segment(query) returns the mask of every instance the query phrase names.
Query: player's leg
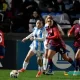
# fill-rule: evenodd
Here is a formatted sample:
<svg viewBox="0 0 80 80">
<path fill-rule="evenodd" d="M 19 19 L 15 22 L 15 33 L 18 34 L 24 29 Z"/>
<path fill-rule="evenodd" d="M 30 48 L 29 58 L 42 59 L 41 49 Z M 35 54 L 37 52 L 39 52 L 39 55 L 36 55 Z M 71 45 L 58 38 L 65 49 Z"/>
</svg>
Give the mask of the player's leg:
<svg viewBox="0 0 80 80">
<path fill-rule="evenodd" d="M 79 48 L 78 57 L 78 61 L 79 67 L 80 69 L 80 50 Z"/>
<path fill-rule="evenodd" d="M 76 55 L 75 55 L 76 67 L 74 72 L 73 75 L 77 75 L 79 70 L 80 64 L 80 49 L 77 49 Z"/>
<path fill-rule="evenodd" d="M 47 57 L 48 49 L 45 49 L 45 53 L 43 57 L 43 74 L 45 74 L 47 67 L 48 61 Z"/>
<path fill-rule="evenodd" d="M 67 57 L 66 50 L 64 47 L 58 47 L 58 51 L 61 55 L 63 58 L 63 59 L 67 61 L 75 67 L 75 63 L 72 59 L 72 57 L 71 59 L 68 55 Z"/>
<path fill-rule="evenodd" d="M 49 58 L 48 60 L 48 64 L 47 69 L 49 70 L 48 73 L 49 74 L 51 74 L 52 76 L 53 72 L 52 74 L 53 70 L 53 64 L 52 59 Z"/>
<path fill-rule="evenodd" d="M 1 68 L 3 65 L 3 60 L 5 56 L 5 47 L 0 45 L 0 63 L 2 64 Z"/>
<path fill-rule="evenodd" d="M 75 56 L 76 64 L 76 70 L 78 71 L 80 64 L 79 60 L 80 62 L 80 49 L 78 49 Z"/>
<path fill-rule="evenodd" d="M 51 60 L 56 53 L 55 49 L 53 48 L 55 47 L 51 47 L 48 51 L 48 55 L 47 58 Z M 53 73 L 48 72 L 48 73 L 45 74 L 49 74 L 49 75 Z M 49 67 L 51 66 L 49 66 L 48 65 L 48 69 L 50 69 Z M 51 70 L 47 70 L 49 71 Z M 53 67 L 51 67 L 51 68 L 52 68 Z"/>
<path fill-rule="evenodd" d="M 72 64 L 73 67 L 75 67 L 75 62 L 72 60 L 73 59 L 65 54 L 67 53 L 63 54 L 62 55 L 63 59 L 67 61 L 71 64 Z"/>
<path fill-rule="evenodd" d="M 3 59 L 5 55 L 5 47 L 4 46 L 0 46 L 0 59 Z"/>
<path fill-rule="evenodd" d="M 46 41 L 44 44 L 45 48 L 45 53 L 43 59 L 43 71 L 44 69 L 43 74 L 46 74 L 47 69 L 49 74 L 53 74 L 52 71 L 53 64 L 52 59 L 48 59 L 47 57 L 49 45 L 46 45 Z"/>
<path fill-rule="evenodd" d="M 43 64 L 42 57 L 40 56 L 38 57 L 37 57 L 38 69 L 39 70 L 36 76 L 37 77 L 39 77 L 43 72 Z"/>
<path fill-rule="evenodd" d="M 29 63 L 30 58 L 34 55 L 34 52 L 30 49 L 23 63 L 22 69 L 19 70 L 19 72 L 24 72 L 26 69 Z"/>
</svg>

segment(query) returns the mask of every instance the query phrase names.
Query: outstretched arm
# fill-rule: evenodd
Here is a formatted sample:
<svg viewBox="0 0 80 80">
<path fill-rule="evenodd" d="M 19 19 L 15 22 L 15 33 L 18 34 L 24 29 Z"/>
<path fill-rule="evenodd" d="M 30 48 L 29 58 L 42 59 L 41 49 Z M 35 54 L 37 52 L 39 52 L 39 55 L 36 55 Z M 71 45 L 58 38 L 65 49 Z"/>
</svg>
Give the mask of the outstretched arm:
<svg viewBox="0 0 80 80">
<path fill-rule="evenodd" d="M 74 31 L 75 27 L 74 25 L 69 31 L 68 33 L 68 37 L 70 37 Z"/>
<path fill-rule="evenodd" d="M 22 43 L 23 42 L 26 40 L 27 40 L 33 36 L 33 33 L 30 34 L 26 37 L 22 39 Z"/>
</svg>

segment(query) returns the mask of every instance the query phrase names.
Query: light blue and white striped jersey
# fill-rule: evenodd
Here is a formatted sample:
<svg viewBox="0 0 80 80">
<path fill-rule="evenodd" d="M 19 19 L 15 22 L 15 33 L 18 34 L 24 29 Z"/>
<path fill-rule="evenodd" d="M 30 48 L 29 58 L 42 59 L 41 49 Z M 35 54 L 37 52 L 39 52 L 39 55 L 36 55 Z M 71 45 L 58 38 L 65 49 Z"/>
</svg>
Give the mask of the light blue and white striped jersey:
<svg viewBox="0 0 80 80">
<path fill-rule="evenodd" d="M 44 43 L 46 36 L 45 32 L 45 28 L 43 27 L 39 29 L 36 27 L 34 27 L 33 34 L 34 39 L 31 45 L 30 44 L 30 48 L 35 49 L 35 50 L 40 52 L 43 53 L 44 53 Z"/>
</svg>

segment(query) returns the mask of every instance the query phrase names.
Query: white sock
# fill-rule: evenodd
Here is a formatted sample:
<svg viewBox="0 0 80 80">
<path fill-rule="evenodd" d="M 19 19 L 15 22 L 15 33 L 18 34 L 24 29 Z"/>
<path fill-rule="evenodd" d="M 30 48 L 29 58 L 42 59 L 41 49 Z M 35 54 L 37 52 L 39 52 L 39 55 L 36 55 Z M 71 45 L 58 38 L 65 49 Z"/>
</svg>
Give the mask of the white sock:
<svg viewBox="0 0 80 80">
<path fill-rule="evenodd" d="M 23 69 L 26 69 L 28 65 L 28 63 L 24 61 L 23 64 Z"/>
<path fill-rule="evenodd" d="M 46 70 L 48 62 L 48 58 L 47 60 L 44 56 L 43 61 L 43 70 Z"/>
<path fill-rule="evenodd" d="M 43 67 L 40 67 L 40 71 L 43 72 Z"/>
<path fill-rule="evenodd" d="M 41 71 L 43 71 L 43 67 L 39 66 L 38 65 L 38 70 Z"/>
<path fill-rule="evenodd" d="M 38 64 L 38 69 L 40 72 L 40 66 Z"/>
</svg>

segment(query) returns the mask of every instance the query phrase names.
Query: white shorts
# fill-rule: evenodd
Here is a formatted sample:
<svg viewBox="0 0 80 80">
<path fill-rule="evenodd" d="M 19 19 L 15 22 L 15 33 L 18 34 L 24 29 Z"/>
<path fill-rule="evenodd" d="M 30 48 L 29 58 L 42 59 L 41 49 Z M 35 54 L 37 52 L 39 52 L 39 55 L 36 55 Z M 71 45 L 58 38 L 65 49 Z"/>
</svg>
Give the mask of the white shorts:
<svg viewBox="0 0 80 80">
<path fill-rule="evenodd" d="M 49 49 L 49 45 L 46 46 L 47 42 L 47 40 L 45 40 L 44 43 L 44 47 L 45 49 Z"/>
<path fill-rule="evenodd" d="M 33 51 L 34 55 L 35 53 L 37 57 L 41 56 L 45 53 L 43 51 L 39 51 L 34 48 L 35 47 L 30 47 L 30 50 Z"/>
</svg>

